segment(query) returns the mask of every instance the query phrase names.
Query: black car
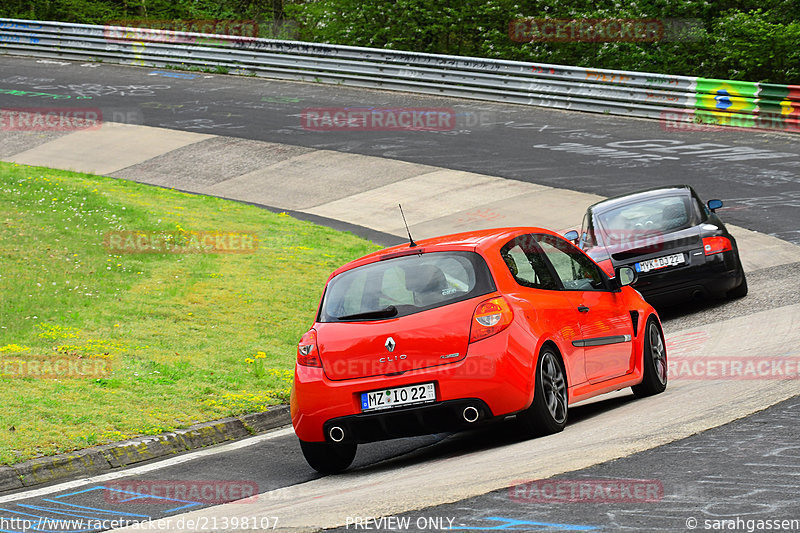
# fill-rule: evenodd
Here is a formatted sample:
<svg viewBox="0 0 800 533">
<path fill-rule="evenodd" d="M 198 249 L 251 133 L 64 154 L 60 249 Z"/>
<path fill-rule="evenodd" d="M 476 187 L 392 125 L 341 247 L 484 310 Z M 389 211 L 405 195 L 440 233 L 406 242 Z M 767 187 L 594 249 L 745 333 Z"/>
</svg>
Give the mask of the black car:
<svg viewBox="0 0 800 533">
<path fill-rule="evenodd" d="M 722 200 L 711 200 L 705 205 L 691 186 L 679 185 L 650 189 L 598 202 L 588 208 L 579 234 L 573 230 L 566 235 L 612 275 L 618 266 L 631 266 L 638 274 L 638 279 L 633 285 L 651 304 L 674 300 L 708 297 L 719 298 L 737 298 L 747 295 L 747 283 L 738 252 L 737 244 L 715 212 L 723 205 Z"/>
</svg>

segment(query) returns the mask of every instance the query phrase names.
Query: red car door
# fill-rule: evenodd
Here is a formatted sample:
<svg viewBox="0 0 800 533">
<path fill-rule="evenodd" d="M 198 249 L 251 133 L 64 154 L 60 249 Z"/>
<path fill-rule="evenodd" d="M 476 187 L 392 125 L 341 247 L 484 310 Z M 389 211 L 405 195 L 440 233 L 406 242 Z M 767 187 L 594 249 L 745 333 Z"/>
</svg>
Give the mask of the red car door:
<svg viewBox="0 0 800 533">
<path fill-rule="evenodd" d="M 538 243 L 560 281 L 565 295 L 580 325 L 581 337 L 572 341 L 573 346 L 584 348 L 585 373 L 590 382 L 599 382 L 629 373 L 633 370 L 633 327 L 630 315 L 622 302 L 621 293 L 612 291 L 599 267 L 584 254 L 568 241 L 549 235 L 538 235 Z"/>
<path fill-rule="evenodd" d="M 571 311 L 573 307 L 565 291 L 560 290 L 561 286 L 545 258 L 533 235 L 528 234 L 516 237 L 505 245 L 501 250 L 501 254 L 518 286 L 517 290 L 505 296 L 515 299 L 518 306 L 523 309 L 525 318 L 534 336 L 552 335 L 560 347 L 567 372 L 568 380 L 571 386 L 586 382 L 584 354 L 584 347 L 574 341 L 582 339 L 582 335 L 580 323 L 581 317 Z"/>
</svg>

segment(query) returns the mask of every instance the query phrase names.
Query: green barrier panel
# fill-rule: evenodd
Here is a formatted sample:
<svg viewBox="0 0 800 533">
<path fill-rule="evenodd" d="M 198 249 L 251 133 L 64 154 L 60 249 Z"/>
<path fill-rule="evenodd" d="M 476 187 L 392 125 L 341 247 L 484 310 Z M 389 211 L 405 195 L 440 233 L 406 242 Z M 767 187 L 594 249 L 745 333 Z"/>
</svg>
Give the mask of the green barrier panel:
<svg viewBox="0 0 800 533">
<path fill-rule="evenodd" d="M 800 86 L 794 86 L 770 84 L 759 84 L 759 113 L 766 117 L 770 117 L 773 121 L 781 121 L 783 124 L 783 130 L 795 132 L 800 131 Z"/>
<path fill-rule="evenodd" d="M 748 82 L 702 78 L 698 78 L 696 85 L 694 123 L 795 132 L 800 131 L 800 86 L 792 86 L 772 84 L 760 84 Z"/>
<path fill-rule="evenodd" d="M 749 114 L 732 113 L 716 111 L 705 109 L 698 109 L 694 111 L 693 121 L 698 124 L 702 124 L 746 128 L 751 128 L 756 126 L 756 116 Z"/>
<path fill-rule="evenodd" d="M 800 102 L 800 86 L 794 85 L 783 85 L 760 83 L 758 97 L 762 98 L 781 101 L 784 100 Z"/>
<path fill-rule="evenodd" d="M 715 114 L 719 114 L 721 118 L 731 113 L 757 113 L 757 106 L 756 99 L 759 88 L 757 83 L 703 78 L 697 78 L 695 101 L 695 108 L 703 110 L 710 110 Z"/>
<path fill-rule="evenodd" d="M 800 132 L 800 120 L 793 118 L 786 118 L 782 115 L 773 113 L 757 114 L 722 113 L 709 110 L 698 109 L 693 112 L 689 121 L 696 125 L 721 126 L 739 128 L 748 128 L 764 130 L 787 132 Z M 691 127 L 686 127 L 687 130 L 691 130 Z"/>
</svg>

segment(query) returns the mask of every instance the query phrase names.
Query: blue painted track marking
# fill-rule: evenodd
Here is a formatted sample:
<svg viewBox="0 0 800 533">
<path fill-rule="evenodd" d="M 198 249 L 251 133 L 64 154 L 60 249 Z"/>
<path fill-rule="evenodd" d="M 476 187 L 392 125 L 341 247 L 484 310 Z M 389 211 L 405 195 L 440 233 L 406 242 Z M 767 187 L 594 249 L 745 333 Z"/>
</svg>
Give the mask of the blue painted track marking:
<svg viewBox="0 0 800 533">
<path fill-rule="evenodd" d="M 92 523 L 99 523 L 114 518 L 147 519 L 154 518 L 149 515 L 96 507 L 63 501 L 64 499 L 97 491 L 108 491 L 131 496 L 118 503 L 127 503 L 138 500 L 156 500 L 177 505 L 162 512 L 166 514 L 191 507 L 203 505 L 200 502 L 157 496 L 103 486 L 96 486 L 48 498 L 42 498 L 34 503 L 19 503 L 9 508 L 0 508 L 0 512 L 9 514 L 0 515 L 0 519 L 6 524 L 12 524 L 23 519 L 29 519 L 27 531 L 11 529 L 0 529 L 0 533 L 30 533 L 34 531 L 45 533 L 85 533 L 97 531 L 97 527 L 91 527 Z M 82 524 L 91 526 L 66 529 L 60 529 L 62 527 L 78 526 Z M 50 529 L 57 526 L 59 529 Z"/>
<path fill-rule="evenodd" d="M 98 486 L 55 497 L 54 499 L 62 498 L 97 490 L 104 490 L 124 494 L 129 494 L 134 497 L 121 500 L 118 503 L 127 503 L 139 499 L 162 500 L 166 502 L 176 502 L 184 504 L 176 507 L 165 510 L 164 513 L 168 513 L 195 506 L 202 505 L 200 502 L 145 494 L 141 493 L 103 486 Z M 107 511 L 112 513 L 121 514 L 116 511 Z"/>
<path fill-rule="evenodd" d="M 592 531 L 600 529 L 598 526 L 568 524 L 526 521 L 511 518 L 495 517 L 487 517 L 483 520 L 490 520 L 504 523 L 489 527 L 472 526 L 455 527 L 449 528 L 452 530 L 468 530 L 481 531 L 504 530 L 525 530 L 529 531 L 533 530 L 578 531 Z M 526 526 L 521 528 L 516 526 Z M 535 529 L 531 527 L 535 525 Z"/>
</svg>

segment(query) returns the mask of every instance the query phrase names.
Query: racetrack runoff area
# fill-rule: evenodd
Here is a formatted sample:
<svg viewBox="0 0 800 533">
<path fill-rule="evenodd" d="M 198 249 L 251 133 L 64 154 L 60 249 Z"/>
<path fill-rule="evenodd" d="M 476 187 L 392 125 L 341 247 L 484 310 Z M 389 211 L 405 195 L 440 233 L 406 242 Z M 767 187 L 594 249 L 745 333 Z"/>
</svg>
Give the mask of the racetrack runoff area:
<svg viewBox="0 0 800 533">
<path fill-rule="evenodd" d="M 247 201 L 347 222 L 399 236 L 406 235 L 396 204 L 402 203 L 415 239 L 469 229 L 516 225 L 544 226 L 562 232 L 579 224 L 586 207 L 601 197 L 536 184 L 370 156 L 148 127 L 107 123 L 97 130 L 45 135 L 25 132 L 3 132 L 2 160 L 103 174 L 189 191 Z M 799 379 L 713 379 L 708 365 L 741 356 L 772 362 L 800 356 L 800 304 L 790 304 L 694 326 L 685 323 L 675 331 L 666 326 L 671 358 L 702 362 L 692 379 L 673 379 L 664 395 L 626 403 L 566 427 L 564 433 L 466 454 L 330 476 L 261 495 L 254 503 L 231 503 L 171 517 L 186 519 L 279 516 L 279 527 L 306 530 L 345 525 L 357 501 L 358 515 L 385 516 L 477 495 L 512 485 L 520 479 L 541 479 L 653 448 L 740 418 L 800 393 Z M 729 227 L 739 243 L 745 268 L 750 273 L 800 262 L 800 247 L 744 228 Z"/>
</svg>

